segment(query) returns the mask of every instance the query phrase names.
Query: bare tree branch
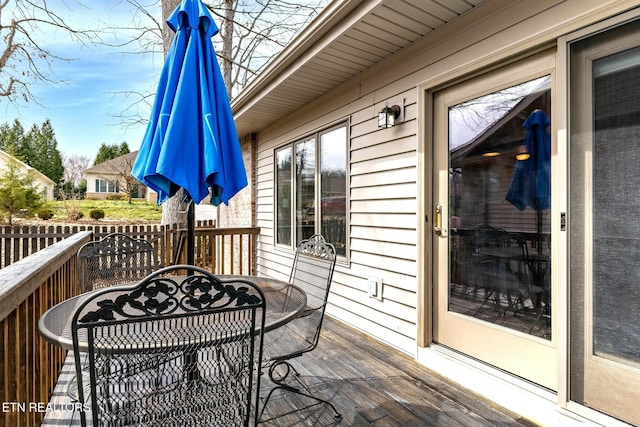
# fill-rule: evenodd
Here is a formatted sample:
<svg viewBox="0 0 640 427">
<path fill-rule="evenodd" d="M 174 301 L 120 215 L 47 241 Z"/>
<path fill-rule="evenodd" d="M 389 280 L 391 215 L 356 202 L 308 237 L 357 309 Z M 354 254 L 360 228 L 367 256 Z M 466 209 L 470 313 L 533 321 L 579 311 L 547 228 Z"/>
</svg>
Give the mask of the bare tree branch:
<svg viewBox="0 0 640 427">
<path fill-rule="evenodd" d="M 205 0 L 206 5 L 213 15 L 220 30 L 220 34 L 212 39 L 215 47 L 228 93 L 232 97 L 241 91 L 287 43 L 322 10 L 329 0 Z M 132 20 L 129 26 L 114 27 L 106 22 L 103 31 L 118 34 L 130 34 L 129 39 L 123 39 L 120 44 L 109 44 L 126 50 L 125 54 L 156 54 L 161 51 L 166 51 L 174 35 L 159 16 L 168 17 L 181 0 L 121 0 L 132 7 Z M 117 93 L 130 99 L 131 105 L 118 115 L 118 119 L 125 127 L 137 125 L 149 119 L 138 115 L 140 111 L 148 111 L 153 101 L 155 86 L 151 83 L 148 93 L 125 91 Z"/>
<path fill-rule="evenodd" d="M 64 180 L 71 183 L 76 186 L 79 185 L 83 177 L 84 171 L 89 168 L 91 164 L 91 160 L 88 156 L 78 155 L 68 155 L 70 156 L 63 155 L 64 173 Z"/>
<path fill-rule="evenodd" d="M 52 66 L 57 61 L 71 61 L 75 58 L 61 56 L 47 46 L 47 42 L 52 34 L 59 34 L 81 45 L 85 45 L 98 39 L 99 35 L 94 29 L 79 29 L 69 25 L 62 15 L 69 16 L 72 11 L 68 2 L 61 1 L 56 4 L 58 8 L 65 6 L 65 10 L 55 10 L 45 1 L 23 0 L 3 0 L 0 5 L 0 101 L 3 99 L 19 107 L 18 101 L 28 102 L 36 100 L 29 88 L 33 84 L 40 81 L 56 84 L 62 83 L 55 79 Z M 84 7 L 81 2 L 75 1 L 76 7 Z"/>
</svg>

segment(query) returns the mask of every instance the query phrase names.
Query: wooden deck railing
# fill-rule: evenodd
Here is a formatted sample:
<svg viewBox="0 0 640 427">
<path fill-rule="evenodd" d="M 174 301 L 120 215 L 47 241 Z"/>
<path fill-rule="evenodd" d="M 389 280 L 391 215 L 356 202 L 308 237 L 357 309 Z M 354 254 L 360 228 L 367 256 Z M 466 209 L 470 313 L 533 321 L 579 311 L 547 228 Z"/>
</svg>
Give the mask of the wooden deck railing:
<svg viewBox="0 0 640 427">
<path fill-rule="evenodd" d="M 76 254 L 80 246 L 91 239 L 93 233 L 86 231 L 67 238 L 0 270 L 0 399 L 2 406 L 0 413 L 0 426 L 4 427 L 21 426 L 26 427 L 39 426 L 67 352 L 46 342 L 38 334 L 37 324 L 40 317 L 47 309 L 55 304 L 80 293 L 76 262 Z"/>
<path fill-rule="evenodd" d="M 195 235 L 195 264 L 209 270 L 215 274 L 255 274 L 257 265 L 256 258 L 256 240 L 260 231 L 260 227 L 248 227 L 244 228 L 196 228 Z M 165 239 L 167 243 L 167 257 L 165 265 L 172 265 L 186 262 L 186 229 L 169 229 Z"/>
<path fill-rule="evenodd" d="M 157 251 L 159 260 L 166 260 L 165 230 L 178 228 L 177 224 L 170 225 L 150 224 L 128 225 L 99 224 L 85 225 L 52 225 L 24 226 L 20 225 L 6 226 L 0 226 L 0 269 L 71 236 L 81 231 L 92 231 L 95 239 L 100 239 L 109 233 L 116 232 L 124 233 L 135 239 L 143 239 L 149 242 Z M 196 228 L 210 228 L 216 225 L 214 220 L 203 221 L 199 220 L 195 224 Z"/>
</svg>

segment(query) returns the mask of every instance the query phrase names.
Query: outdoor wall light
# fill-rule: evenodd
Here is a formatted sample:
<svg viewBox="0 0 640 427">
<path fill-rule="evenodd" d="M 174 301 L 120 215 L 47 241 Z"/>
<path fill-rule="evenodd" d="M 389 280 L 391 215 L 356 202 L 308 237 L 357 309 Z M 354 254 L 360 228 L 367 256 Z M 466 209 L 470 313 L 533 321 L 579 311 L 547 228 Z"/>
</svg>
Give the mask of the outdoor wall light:
<svg viewBox="0 0 640 427">
<path fill-rule="evenodd" d="M 386 103 L 384 108 L 378 113 L 378 128 L 389 128 L 395 126 L 396 120 L 399 116 L 401 111 L 400 106 L 396 105 L 389 107 L 388 103 Z"/>
</svg>

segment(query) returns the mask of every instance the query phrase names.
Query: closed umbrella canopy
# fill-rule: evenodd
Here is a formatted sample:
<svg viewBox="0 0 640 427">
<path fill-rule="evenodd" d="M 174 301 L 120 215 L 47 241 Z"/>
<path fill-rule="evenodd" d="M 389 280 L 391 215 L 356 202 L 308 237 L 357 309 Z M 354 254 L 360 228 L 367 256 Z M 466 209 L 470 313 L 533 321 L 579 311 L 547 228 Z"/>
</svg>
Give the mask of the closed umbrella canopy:
<svg viewBox="0 0 640 427">
<path fill-rule="evenodd" d="M 549 127 L 551 122 L 548 116 L 540 109 L 536 109 L 528 116 L 523 125 L 527 132 L 524 146 L 529 155 L 528 159 L 518 161 L 506 198 L 511 203 L 520 210 L 524 210 L 528 206 L 538 211 L 550 208 L 550 132 Z"/>
<path fill-rule="evenodd" d="M 210 38 L 218 33 L 218 28 L 201 0 L 184 0 L 167 20 L 168 26 L 176 33 L 165 62 L 158 87 L 150 120 L 132 171 L 134 177 L 158 193 L 158 204 L 163 203 L 182 187 L 195 203 L 199 203 L 211 192 L 211 201 L 214 205 L 227 204 L 234 195 L 248 184 L 240 146 L 226 90 Z"/>
</svg>

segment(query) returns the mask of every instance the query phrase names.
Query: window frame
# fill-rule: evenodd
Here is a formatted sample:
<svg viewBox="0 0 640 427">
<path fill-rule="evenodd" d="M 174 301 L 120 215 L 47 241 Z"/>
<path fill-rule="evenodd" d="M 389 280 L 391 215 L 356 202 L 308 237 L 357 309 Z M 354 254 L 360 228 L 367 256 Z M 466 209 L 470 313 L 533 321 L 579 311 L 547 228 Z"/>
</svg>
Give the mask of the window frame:
<svg viewBox="0 0 640 427">
<path fill-rule="evenodd" d="M 115 182 L 112 180 L 101 178 L 95 178 L 95 192 L 101 194 L 115 194 L 119 193 L 119 182 L 117 181 Z M 102 191 L 103 183 L 106 191 Z"/>
<path fill-rule="evenodd" d="M 273 181 L 274 186 L 273 195 L 273 218 L 274 230 L 273 243 L 275 248 L 290 251 L 295 250 L 298 230 L 298 221 L 296 213 L 297 199 L 297 190 L 295 181 L 296 153 L 296 145 L 312 140 L 315 148 L 314 159 L 314 218 L 322 218 L 322 157 L 322 136 L 341 128 L 345 130 L 344 153 L 345 185 L 344 183 L 345 205 L 344 213 L 345 217 L 345 230 L 344 255 L 338 253 L 338 260 L 342 262 L 348 261 L 349 255 L 349 222 L 350 188 L 349 184 L 350 174 L 350 129 L 349 120 L 343 120 L 303 135 L 282 145 L 275 147 L 273 153 L 274 164 L 273 169 L 274 176 Z M 279 243 L 278 238 L 278 196 L 278 153 L 285 151 L 289 150 L 291 157 L 290 182 L 289 221 L 290 239 L 289 243 Z M 322 231 L 322 220 L 314 221 L 314 234 Z"/>
</svg>

